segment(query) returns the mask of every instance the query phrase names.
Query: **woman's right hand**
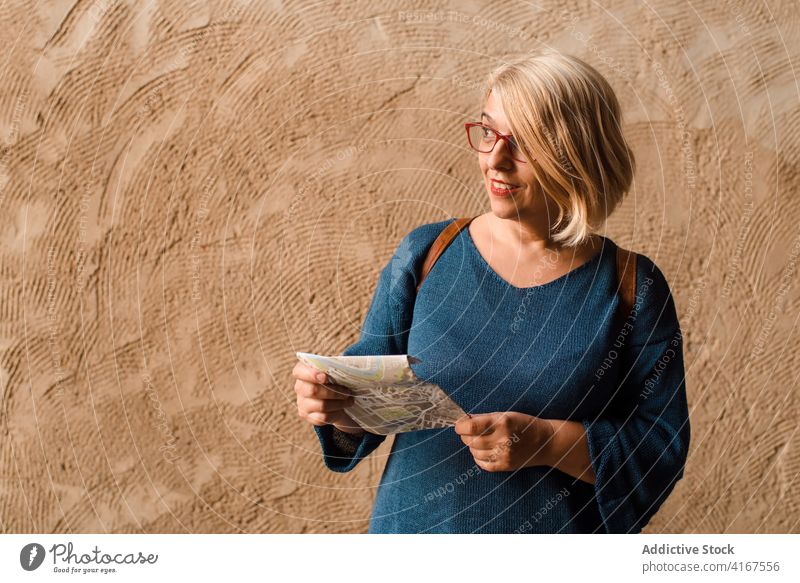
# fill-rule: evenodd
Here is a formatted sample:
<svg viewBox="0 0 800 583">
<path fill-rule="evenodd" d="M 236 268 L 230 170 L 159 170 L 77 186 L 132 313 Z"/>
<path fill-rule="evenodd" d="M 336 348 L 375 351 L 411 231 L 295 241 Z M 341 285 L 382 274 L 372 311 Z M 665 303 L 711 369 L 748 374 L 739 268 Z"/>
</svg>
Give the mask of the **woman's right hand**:
<svg viewBox="0 0 800 583">
<path fill-rule="evenodd" d="M 297 396 L 297 404 L 299 416 L 315 426 L 332 425 L 340 430 L 357 436 L 363 434 L 364 430 L 346 413 L 345 409 L 354 403 L 354 398 L 348 388 L 335 384 L 326 384 L 330 379 L 327 375 L 298 361 L 291 374 L 296 379 L 294 388 Z"/>
</svg>

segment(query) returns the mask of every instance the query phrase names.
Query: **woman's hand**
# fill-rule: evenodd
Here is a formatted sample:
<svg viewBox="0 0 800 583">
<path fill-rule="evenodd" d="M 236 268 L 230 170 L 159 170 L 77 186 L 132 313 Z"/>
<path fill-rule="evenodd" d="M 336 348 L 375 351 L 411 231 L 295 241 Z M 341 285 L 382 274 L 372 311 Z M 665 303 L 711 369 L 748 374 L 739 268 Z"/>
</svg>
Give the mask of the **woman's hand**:
<svg viewBox="0 0 800 583">
<path fill-rule="evenodd" d="M 316 426 L 321 426 L 330 424 L 342 431 L 355 435 L 362 435 L 364 431 L 344 410 L 353 403 L 354 399 L 348 388 L 334 384 L 326 384 L 329 380 L 327 375 L 298 361 L 294 368 L 292 374 L 296 379 L 294 388 L 297 396 L 298 413 L 301 418 Z"/>
<path fill-rule="evenodd" d="M 462 418 L 455 424 L 455 431 L 469 448 L 477 465 L 487 471 L 510 471 L 526 467 L 549 465 L 549 453 L 555 428 L 548 420 L 517 412 L 497 412 L 499 413 L 477 414 Z"/>
</svg>

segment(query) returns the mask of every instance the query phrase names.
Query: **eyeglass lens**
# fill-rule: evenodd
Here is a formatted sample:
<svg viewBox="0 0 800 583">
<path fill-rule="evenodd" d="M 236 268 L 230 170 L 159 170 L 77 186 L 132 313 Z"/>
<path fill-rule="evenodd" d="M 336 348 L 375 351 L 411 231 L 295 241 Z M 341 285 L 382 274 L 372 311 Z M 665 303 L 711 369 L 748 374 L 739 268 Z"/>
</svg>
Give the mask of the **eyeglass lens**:
<svg viewBox="0 0 800 583">
<path fill-rule="evenodd" d="M 469 140 L 472 147 L 480 152 L 485 153 L 491 152 L 500 138 L 493 129 L 485 126 L 476 125 L 469 128 Z M 511 157 L 518 161 L 525 161 L 524 156 L 515 142 L 512 137 L 507 143 Z"/>
</svg>

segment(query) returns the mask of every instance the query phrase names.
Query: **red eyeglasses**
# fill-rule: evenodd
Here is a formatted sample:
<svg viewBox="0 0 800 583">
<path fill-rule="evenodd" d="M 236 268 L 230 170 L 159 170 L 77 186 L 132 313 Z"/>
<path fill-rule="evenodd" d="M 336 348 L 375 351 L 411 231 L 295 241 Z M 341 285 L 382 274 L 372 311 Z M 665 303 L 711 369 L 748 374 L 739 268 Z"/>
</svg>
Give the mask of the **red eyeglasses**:
<svg viewBox="0 0 800 583">
<path fill-rule="evenodd" d="M 527 161 L 511 133 L 507 135 L 500 133 L 494 129 L 481 123 L 470 122 L 465 124 L 469 145 L 476 151 L 483 153 L 490 153 L 494 148 L 498 141 L 503 140 L 506 142 L 511 158 L 520 163 L 526 163 Z"/>
</svg>

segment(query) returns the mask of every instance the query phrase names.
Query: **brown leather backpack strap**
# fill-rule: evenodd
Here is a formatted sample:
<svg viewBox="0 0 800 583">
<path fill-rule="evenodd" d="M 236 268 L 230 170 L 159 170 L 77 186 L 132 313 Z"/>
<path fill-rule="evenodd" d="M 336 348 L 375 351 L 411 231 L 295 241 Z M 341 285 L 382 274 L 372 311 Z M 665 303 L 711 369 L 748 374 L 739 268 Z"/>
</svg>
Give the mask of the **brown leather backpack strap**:
<svg viewBox="0 0 800 583">
<path fill-rule="evenodd" d="M 621 327 L 625 320 L 634 308 L 636 292 L 636 253 L 617 246 L 616 259 L 616 267 L 618 290 L 620 300 L 618 314 L 619 326 Z"/>
<path fill-rule="evenodd" d="M 416 288 L 418 293 L 424 280 L 438 259 L 444 251 L 461 231 L 469 225 L 475 217 L 470 217 L 466 218 L 459 218 L 445 227 L 430 247 L 421 271 L 419 281 Z"/>
</svg>

